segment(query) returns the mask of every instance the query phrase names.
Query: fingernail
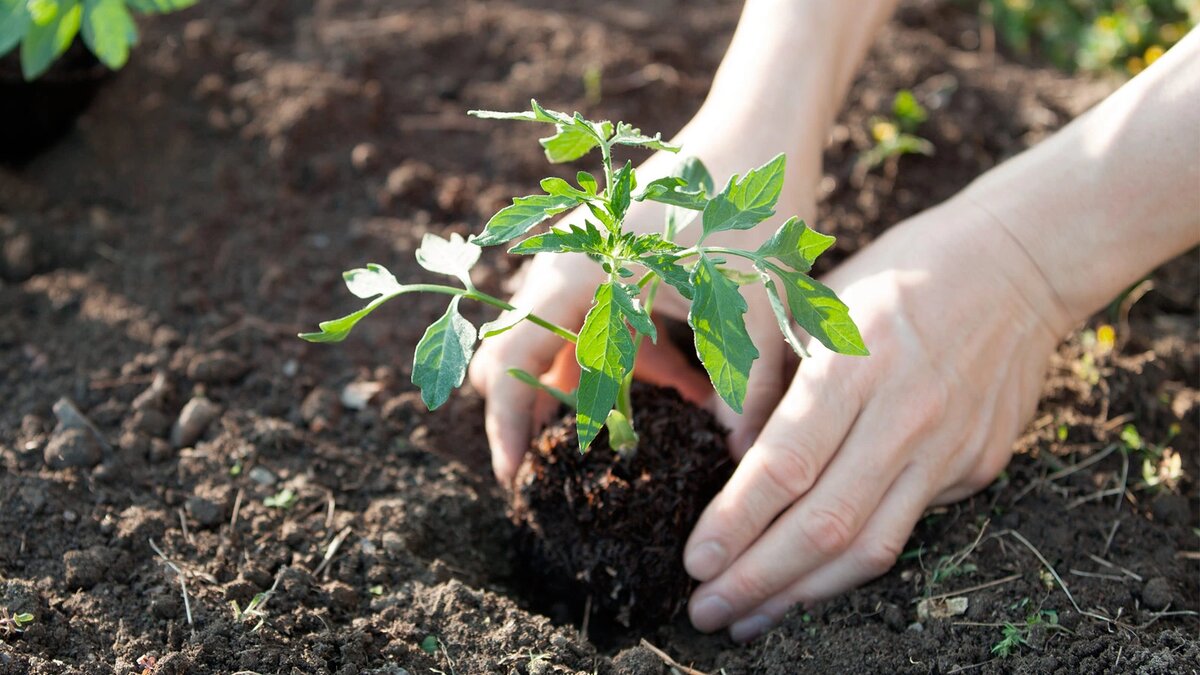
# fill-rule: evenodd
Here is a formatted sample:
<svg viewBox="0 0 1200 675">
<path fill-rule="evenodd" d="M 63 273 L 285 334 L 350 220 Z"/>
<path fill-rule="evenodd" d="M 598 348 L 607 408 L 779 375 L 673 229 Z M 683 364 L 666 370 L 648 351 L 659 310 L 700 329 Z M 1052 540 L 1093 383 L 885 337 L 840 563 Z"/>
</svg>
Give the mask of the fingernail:
<svg viewBox="0 0 1200 675">
<path fill-rule="evenodd" d="M 773 623 L 771 619 L 764 615 L 756 615 L 751 617 L 737 622 L 732 625 L 729 630 L 730 636 L 735 642 L 748 642 L 756 639 L 772 627 Z"/>
<path fill-rule="evenodd" d="M 685 556 L 685 568 L 692 577 L 700 581 L 708 581 L 720 573 L 725 566 L 727 555 L 723 546 L 715 541 L 705 541 L 691 549 Z"/>
<path fill-rule="evenodd" d="M 692 605 L 689 612 L 693 625 L 702 632 L 708 632 L 716 630 L 726 625 L 732 617 L 733 613 L 732 606 L 724 599 L 717 595 L 711 595 L 703 598 Z"/>
</svg>

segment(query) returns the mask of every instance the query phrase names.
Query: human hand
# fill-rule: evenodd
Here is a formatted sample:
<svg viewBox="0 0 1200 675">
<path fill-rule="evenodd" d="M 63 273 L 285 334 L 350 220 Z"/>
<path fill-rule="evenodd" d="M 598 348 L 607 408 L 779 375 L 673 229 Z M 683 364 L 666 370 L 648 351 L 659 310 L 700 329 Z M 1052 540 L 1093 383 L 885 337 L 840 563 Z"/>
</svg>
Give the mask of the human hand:
<svg viewBox="0 0 1200 675">
<path fill-rule="evenodd" d="M 985 487 L 1007 465 L 1013 441 L 1035 409 L 1043 374 L 1051 354 L 1070 323 L 1049 286 L 1013 237 L 984 211 L 961 198 L 900 224 L 824 279 L 848 305 L 872 354 L 869 358 L 840 357 L 814 342 L 785 395 L 725 488 L 707 507 L 685 548 L 685 567 L 701 583 L 688 603 L 691 620 L 703 632 L 728 626 L 735 640 L 750 640 L 777 623 L 791 606 L 824 600 L 883 574 L 894 564 L 926 506 L 957 501 Z"/>
</svg>

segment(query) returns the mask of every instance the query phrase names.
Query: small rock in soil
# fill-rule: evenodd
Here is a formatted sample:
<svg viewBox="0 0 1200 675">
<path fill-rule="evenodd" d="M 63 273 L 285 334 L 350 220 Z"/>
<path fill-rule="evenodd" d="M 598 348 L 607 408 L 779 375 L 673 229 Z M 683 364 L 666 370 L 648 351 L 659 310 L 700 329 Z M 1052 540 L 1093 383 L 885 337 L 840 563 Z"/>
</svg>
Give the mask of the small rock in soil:
<svg viewBox="0 0 1200 675">
<path fill-rule="evenodd" d="M 436 174 L 430 166 L 422 162 L 416 161 L 408 161 L 389 172 L 385 185 L 378 195 L 378 202 L 385 207 L 389 207 L 410 196 L 416 196 L 429 193 L 433 188 Z"/>
<path fill-rule="evenodd" d="M 1174 590 L 1171 581 L 1164 577 L 1154 577 L 1147 581 L 1143 587 L 1141 594 L 1142 600 L 1146 607 L 1154 611 L 1163 611 L 1174 601 Z"/>
<path fill-rule="evenodd" d="M 171 434 L 171 443 L 177 447 L 189 446 L 199 438 L 219 412 L 220 407 L 203 397 L 194 397 L 183 408 Z"/>
<path fill-rule="evenodd" d="M 202 527 L 211 528 L 222 522 L 225 516 L 223 505 L 203 497 L 197 496 L 192 496 L 185 502 L 185 511 Z"/>
<path fill-rule="evenodd" d="M 354 168 L 361 173 L 365 173 L 377 168 L 379 161 L 379 152 L 377 146 L 368 142 L 357 144 L 352 150 L 351 155 L 351 161 Z"/>
<path fill-rule="evenodd" d="M 333 581 L 326 585 L 325 589 L 334 607 L 343 611 L 352 611 L 357 608 L 359 601 L 359 595 L 352 587 L 343 582 L 337 581 Z"/>
<path fill-rule="evenodd" d="M 44 459 L 47 466 L 52 469 L 79 468 L 90 468 L 99 463 L 102 457 L 102 449 L 90 431 L 76 428 L 70 428 L 56 433 L 47 445 L 44 452 Z"/>
<path fill-rule="evenodd" d="M 903 631 L 906 625 L 904 613 L 897 605 L 889 603 L 885 607 L 883 613 L 883 619 L 885 624 L 893 630 L 898 632 Z"/>
<path fill-rule="evenodd" d="M 277 481 L 277 477 L 269 470 L 261 466 L 254 466 L 248 473 L 248 477 L 254 482 L 260 485 L 267 486 L 273 485 Z"/>
<path fill-rule="evenodd" d="M 300 409 L 301 418 L 315 431 L 319 431 L 337 422 L 340 415 L 340 409 L 337 395 L 331 390 L 321 387 L 316 387 L 307 395 L 301 404 Z"/>
<path fill-rule="evenodd" d="M 249 370 L 249 366 L 237 355 L 223 350 L 198 354 L 192 358 L 187 367 L 187 376 L 197 382 L 212 384 L 231 382 L 239 378 Z"/>
<path fill-rule="evenodd" d="M 351 410 L 364 410 L 370 402 L 385 387 L 382 383 L 370 381 L 360 381 L 348 384 L 343 388 L 340 400 L 343 406 Z"/>
<path fill-rule="evenodd" d="M 131 419 L 130 424 L 135 430 L 154 437 L 162 437 L 171 427 L 171 421 L 167 416 L 157 409 L 148 407 L 136 411 Z"/>
<path fill-rule="evenodd" d="M 63 562 L 67 586 L 73 589 L 89 590 L 104 578 L 108 564 L 107 550 L 102 547 L 93 547 L 88 549 L 69 551 L 63 555 Z"/>
<path fill-rule="evenodd" d="M 90 419 L 86 417 L 70 399 L 62 396 L 53 406 L 53 411 L 58 421 L 56 432 L 72 429 L 80 429 L 88 431 L 102 448 L 108 448 L 108 444 Z"/>
</svg>

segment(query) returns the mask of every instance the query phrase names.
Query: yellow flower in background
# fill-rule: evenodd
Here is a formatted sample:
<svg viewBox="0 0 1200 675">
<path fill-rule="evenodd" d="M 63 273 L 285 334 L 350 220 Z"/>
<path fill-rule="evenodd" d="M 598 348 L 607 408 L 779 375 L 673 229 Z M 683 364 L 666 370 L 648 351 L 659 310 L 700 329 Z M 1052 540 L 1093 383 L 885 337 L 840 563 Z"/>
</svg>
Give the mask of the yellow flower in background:
<svg viewBox="0 0 1200 675">
<path fill-rule="evenodd" d="M 1106 354 L 1112 352 L 1115 346 L 1115 339 L 1116 337 L 1115 330 L 1111 325 L 1105 324 L 1098 327 L 1096 331 L 1096 339 L 1097 351 L 1102 354 Z"/>
<path fill-rule="evenodd" d="M 898 134 L 898 130 L 895 124 L 887 121 L 876 121 L 871 128 L 872 134 L 877 142 L 884 142 L 894 140 Z"/>
<path fill-rule="evenodd" d="M 1165 49 L 1159 45 L 1152 45 L 1145 50 L 1143 57 L 1146 67 L 1152 64 L 1165 53 Z"/>
</svg>

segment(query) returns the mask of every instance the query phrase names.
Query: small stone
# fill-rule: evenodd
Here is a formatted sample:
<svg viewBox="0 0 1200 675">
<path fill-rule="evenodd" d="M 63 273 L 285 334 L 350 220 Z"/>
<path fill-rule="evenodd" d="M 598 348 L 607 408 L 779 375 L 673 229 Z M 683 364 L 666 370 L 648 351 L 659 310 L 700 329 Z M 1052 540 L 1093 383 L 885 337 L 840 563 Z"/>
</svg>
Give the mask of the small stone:
<svg viewBox="0 0 1200 675">
<path fill-rule="evenodd" d="M 55 433 L 71 429 L 79 429 L 88 431 L 96 442 L 104 449 L 109 449 L 109 445 L 92 422 L 79 409 L 69 398 L 62 397 L 53 405 L 53 411 L 58 421 Z"/>
<path fill-rule="evenodd" d="M 409 161 L 390 171 L 385 184 L 378 197 L 379 202 L 386 207 L 390 207 L 406 197 L 428 194 L 433 188 L 436 174 L 430 166 L 418 161 Z"/>
<path fill-rule="evenodd" d="M 1148 580 L 1142 588 L 1141 597 L 1146 607 L 1154 611 L 1163 611 L 1174 601 L 1174 591 L 1172 582 L 1164 577 L 1155 577 Z"/>
<path fill-rule="evenodd" d="M 351 155 L 351 161 L 353 166 L 357 171 L 365 173 L 374 169 L 378 166 L 379 160 L 379 150 L 374 144 L 367 142 L 357 144 L 352 150 Z"/>
<path fill-rule="evenodd" d="M 175 456 L 175 452 L 169 443 L 162 439 L 155 438 L 150 441 L 148 453 L 149 460 L 153 463 L 160 463 L 168 461 Z"/>
<path fill-rule="evenodd" d="M 370 402 L 384 387 L 383 383 L 370 381 L 361 381 L 348 384 L 343 388 L 340 399 L 342 405 L 351 410 L 364 410 Z"/>
<path fill-rule="evenodd" d="M 893 630 L 898 632 L 903 630 L 906 626 L 904 613 L 899 606 L 889 603 L 884 607 L 883 614 L 883 620 L 886 625 Z"/>
<path fill-rule="evenodd" d="M 276 483 L 277 479 L 274 473 L 262 466 L 255 466 L 248 471 L 248 476 L 251 481 L 263 486 L 270 486 Z"/>
<path fill-rule="evenodd" d="M 222 523 L 225 517 L 223 506 L 206 498 L 198 496 L 191 496 L 185 503 L 185 510 L 201 527 L 210 528 Z"/>
<path fill-rule="evenodd" d="M 934 599 L 922 599 L 917 606 L 917 615 L 923 622 L 932 619 L 943 619 L 961 615 L 965 613 L 970 605 L 967 597 L 958 597 Z"/>
<path fill-rule="evenodd" d="M 203 433 L 219 412 L 220 407 L 203 397 L 195 397 L 185 405 L 171 433 L 171 442 L 176 447 L 186 447 L 194 443 Z"/>
<path fill-rule="evenodd" d="M 26 504 L 32 514 L 36 514 L 46 504 L 46 497 L 43 490 L 33 486 L 27 485 L 18 488 L 18 495 L 22 501 Z"/>
<path fill-rule="evenodd" d="M 211 384 L 231 382 L 239 378 L 249 370 L 249 366 L 237 355 L 223 350 L 198 354 L 192 358 L 187 367 L 187 376 L 194 381 Z"/>
<path fill-rule="evenodd" d="M 381 542 L 383 548 L 389 556 L 398 557 L 407 553 L 408 549 L 402 537 L 397 533 L 393 531 L 387 531 L 382 535 Z"/>
<path fill-rule="evenodd" d="M 71 510 L 65 510 L 62 515 L 64 521 L 69 524 L 72 524 L 78 521 L 79 517 L 77 513 Z"/>
<path fill-rule="evenodd" d="M 914 622 L 909 624 L 907 628 L 908 631 L 917 632 L 923 632 L 924 628 L 923 624 L 919 622 Z"/>
<path fill-rule="evenodd" d="M 102 457 L 102 449 L 90 431 L 77 428 L 70 428 L 56 433 L 47 445 L 44 451 L 44 460 L 47 466 L 52 469 L 79 468 L 90 468 L 99 463 Z"/>
<path fill-rule="evenodd" d="M 158 437 L 164 436 L 171 427 L 171 421 L 167 416 L 157 409 L 148 407 L 135 412 L 130 422 L 133 429 L 151 436 Z"/>
<path fill-rule="evenodd" d="M 305 423 L 315 431 L 319 431 L 336 422 L 340 416 L 338 397 L 334 392 L 322 387 L 316 387 L 305 397 L 300 407 L 300 414 Z"/>
</svg>

